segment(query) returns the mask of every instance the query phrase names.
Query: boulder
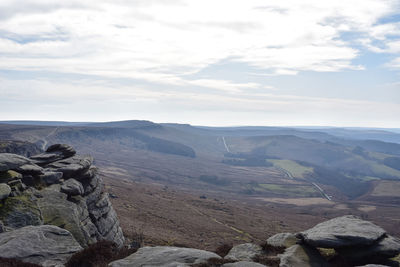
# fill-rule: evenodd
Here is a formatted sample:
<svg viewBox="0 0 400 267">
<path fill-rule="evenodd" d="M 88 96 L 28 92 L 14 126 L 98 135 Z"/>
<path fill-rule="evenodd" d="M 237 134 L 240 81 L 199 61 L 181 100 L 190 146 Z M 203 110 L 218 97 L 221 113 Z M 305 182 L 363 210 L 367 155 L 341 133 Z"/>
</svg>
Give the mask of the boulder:
<svg viewBox="0 0 400 267">
<path fill-rule="evenodd" d="M 70 178 L 62 184 L 61 188 L 61 192 L 65 193 L 69 195 L 75 196 L 76 195 L 83 195 L 84 191 L 84 189 L 81 183 L 72 178 Z"/>
<path fill-rule="evenodd" d="M 339 217 L 321 223 L 310 229 L 298 234 L 298 237 L 304 241 L 305 243 L 315 247 L 330 248 L 336 248 L 352 246 L 365 246 L 370 245 L 385 235 L 386 231 L 371 222 L 365 221 L 351 215 Z"/>
<path fill-rule="evenodd" d="M 43 166 L 53 162 L 67 158 L 74 156 L 76 152 L 71 146 L 64 144 L 54 144 L 47 148 L 46 152 L 44 153 L 33 156 L 30 159 L 35 163 L 41 166 Z"/>
<path fill-rule="evenodd" d="M 4 183 L 1 183 L 0 186 L 0 201 L 7 198 L 10 194 L 11 193 L 11 189 L 10 186 Z"/>
<path fill-rule="evenodd" d="M 342 248 L 336 249 L 341 256 L 349 261 L 354 262 L 362 262 L 370 260 L 376 260 L 380 259 L 383 260 L 397 256 L 400 252 L 400 240 L 391 236 L 383 238 L 374 244 L 369 246 L 357 247 L 352 247 Z"/>
<path fill-rule="evenodd" d="M 28 164 L 33 164 L 31 160 L 25 157 L 19 155 L 8 153 L 0 153 L 0 172 L 4 172 L 10 170 L 14 170 L 19 167 Z"/>
<path fill-rule="evenodd" d="M 241 244 L 233 247 L 229 252 L 224 258 L 225 259 L 235 261 L 253 261 L 254 257 L 263 253 L 261 246 L 251 243 L 244 243 L 246 244 Z"/>
<path fill-rule="evenodd" d="M 267 239 L 267 244 L 271 246 L 278 247 L 283 247 L 288 248 L 296 244 L 299 240 L 294 234 L 290 233 L 280 233 L 276 234 Z"/>
<path fill-rule="evenodd" d="M 54 184 L 59 183 L 60 179 L 63 177 L 63 173 L 61 172 L 47 171 L 42 175 L 40 177 L 47 185 L 51 185 Z"/>
<path fill-rule="evenodd" d="M 13 231 L 5 232 L 0 234 L 0 257 L 9 258 L 14 258 L 22 261 L 41 265 L 45 267 L 50 266 L 59 266 L 66 263 L 71 256 L 82 249 L 82 248 L 76 241 L 68 231 L 55 226 L 45 225 L 40 226 L 27 226 Z"/>
<path fill-rule="evenodd" d="M 76 155 L 76 156 L 69 158 L 57 161 L 47 165 L 45 167 L 53 171 L 62 172 L 64 178 L 74 178 L 78 177 L 88 171 L 90 167 L 93 162 L 93 158 L 90 156 L 80 156 Z"/>
<path fill-rule="evenodd" d="M 141 248 L 135 253 L 123 259 L 112 262 L 108 265 L 111 267 L 152 266 L 160 266 L 177 267 L 190 266 L 194 264 L 199 264 L 207 262 L 208 259 L 214 258 L 221 259 L 217 254 L 211 252 L 195 249 L 164 246 L 160 246 L 156 247 L 145 247 Z"/>
<path fill-rule="evenodd" d="M 227 263 L 222 265 L 222 267 L 265 267 L 265 265 L 261 265 L 263 264 L 247 261 L 238 261 L 240 262 L 231 263 Z"/>
<path fill-rule="evenodd" d="M 293 247 L 287 248 L 283 254 L 279 254 L 278 256 L 280 259 L 280 267 L 325 267 L 329 266 L 325 259 L 321 255 L 317 249 L 304 245 L 294 245 Z"/>
</svg>

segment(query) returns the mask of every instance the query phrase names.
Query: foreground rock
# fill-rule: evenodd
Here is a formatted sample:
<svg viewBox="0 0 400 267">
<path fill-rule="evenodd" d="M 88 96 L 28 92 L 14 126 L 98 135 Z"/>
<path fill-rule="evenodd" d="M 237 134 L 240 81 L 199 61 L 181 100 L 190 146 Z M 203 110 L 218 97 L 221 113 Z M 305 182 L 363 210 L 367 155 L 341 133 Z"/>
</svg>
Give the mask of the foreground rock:
<svg viewBox="0 0 400 267">
<path fill-rule="evenodd" d="M 353 246 L 364 246 L 371 245 L 386 234 L 385 230 L 378 226 L 370 222 L 362 220 L 352 215 L 340 217 L 321 223 L 306 231 L 299 233 L 298 237 L 304 241 L 305 243 L 315 247 L 330 248 L 337 248 Z"/>
<path fill-rule="evenodd" d="M 45 267 L 50 266 L 59 266 L 62 264 L 66 263 L 71 256 L 82 248 L 69 232 L 56 226 L 43 225 L 41 226 L 28 226 L 13 231 L 0 234 L 0 257 L 18 259 L 25 262 L 39 264 Z"/>
<path fill-rule="evenodd" d="M 200 250 L 188 248 L 184 248 L 172 247 L 164 246 L 166 247 L 145 247 L 141 248 L 135 253 L 122 260 L 115 261 L 109 264 L 110 267 L 128 267 L 153 266 L 182 267 L 186 266 L 190 266 L 193 264 L 197 264 L 206 263 L 209 259 L 213 258 L 222 259 L 216 254 L 211 252 Z"/>
<path fill-rule="evenodd" d="M 284 253 L 279 255 L 280 261 L 280 267 L 311 267 L 309 266 L 316 267 L 322 267 L 329 266 L 325 259 L 324 259 L 316 249 L 308 246 L 302 245 L 295 245 L 286 249 Z"/>
<path fill-rule="evenodd" d="M 253 261 L 256 256 L 262 254 L 263 252 L 261 246 L 254 244 L 250 243 L 247 243 L 235 246 L 234 246 L 224 258 L 225 259 L 235 261 Z"/>
<path fill-rule="evenodd" d="M 83 247 L 103 239 L 115 242 L 120 247 L 124 244 L 124 239 L 117 216 L 108 198 L 108 194 L 104 192 L 104 186 L 102 180 L 97 174 L 96 168 L 92 166 L 93 157 L 77 155 L 75 151 L 71 146 L 57 144 L 49 147 L 47 151 L 30 159 L 18 155 L 7 153 L 0 154 L 0 200 L 4 201 L 0 209 L 0 220 L 5 224 L 3 228 L 9 231 L 30 225 L 37 225 L 48 224 L 58 226 L 71 232 L 74 237 Z"/>
<path fill-rule="evenodd" d="M 294 234 L 290 233 L 279 233 L 267 239 L 267 244 L 274 247 L 283 247 L 287 248 L 292 246 L 296 244 L 299 240 Z"/>
</svg>

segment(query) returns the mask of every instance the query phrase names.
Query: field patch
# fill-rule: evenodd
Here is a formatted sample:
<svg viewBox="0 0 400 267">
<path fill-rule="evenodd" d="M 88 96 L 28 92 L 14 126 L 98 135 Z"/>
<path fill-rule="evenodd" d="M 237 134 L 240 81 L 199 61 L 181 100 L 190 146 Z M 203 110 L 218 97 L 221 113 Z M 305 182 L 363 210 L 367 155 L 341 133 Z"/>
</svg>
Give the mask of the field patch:
<svg viewBox="0 0 400 267">
<path fill-rule="evenodd" d="M 313 168 L 311 167 L 306 167 L 294 161 L 290 160 L 279 160 L 269 159 L 271 160 L 267 160 L 275 165 L 273 166 L 283 169 L 288 172 L 294 177 L 300 178 L 304 178 L 305 174 L 313 172 Z"/>
<path fill-rule="evenodd" d="M 263 191 L 268 191 L 272 193 L 280 194 L 288 196 L 297 197 L 295 196 L 302 197 L 308 197 L 319 196 L 320 194 L 314 187 L 307 185 L 295 185 L 275 184 L 271 184 L 263 183 L 258 185 Z"/>
<path fill-rule="evenodd" d="M 371 196 L 377 196 L 382 197 L 389 196 L 396 197 L 400 197 L 400 182 L 398 181 L 393 181 L 381 180 L 377 186 L 376 186 L 371 194 Z"/>
<path fill-rule="evenodd" d="M 330 205 L 334 204 L 330 201 L 324 198 L 317 197 L 315 198 L 258 198 L 256 199 L 262 200 L 266 202 L 270 202 L 280 204 L 287 204 L 299 206 L 319 205 L 325 205 L 323 204 Z"/>
</svg>

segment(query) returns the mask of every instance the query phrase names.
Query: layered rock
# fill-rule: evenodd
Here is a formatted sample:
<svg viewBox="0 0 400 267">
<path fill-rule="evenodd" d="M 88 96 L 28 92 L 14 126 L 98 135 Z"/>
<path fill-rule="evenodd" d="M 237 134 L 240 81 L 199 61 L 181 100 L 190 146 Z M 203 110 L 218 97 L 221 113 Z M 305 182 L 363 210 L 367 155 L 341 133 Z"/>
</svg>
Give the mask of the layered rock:
<svg viewBox="0 0 400 267">
<path fill-rule="evenodd" d="M 75 239 L 84 247 L 99 240 L 110 240 L 122 246 L 125 241 L 115 212 L 107 195 L 104 191 L 104 186 L 101 179 L 97 174 L 96 168 L 92 165 L 93 157 L 77 155 L 74 149 L 67 145 L 56 144 L 49 147 L 46 152 L 28 158 L 18 155 L 7 153 L 0 154 L 0 199 L 2 203 L 0 207 L 0 221 L 4 223 L 3 230 L 9 231 L 30 225 L 36 226 L 46 224 L 58 226 L 71 232 Z"/>
</svg>

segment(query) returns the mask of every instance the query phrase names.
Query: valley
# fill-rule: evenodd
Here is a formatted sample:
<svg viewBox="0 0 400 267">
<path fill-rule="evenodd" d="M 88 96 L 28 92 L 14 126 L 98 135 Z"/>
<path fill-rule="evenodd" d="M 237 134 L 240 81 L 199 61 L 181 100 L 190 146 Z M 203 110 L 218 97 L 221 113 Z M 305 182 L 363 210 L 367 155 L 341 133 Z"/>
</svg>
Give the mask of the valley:
<svg viewBox="0 0 400 267">
<path fill-rule="evenodd" d="M 106 184 L 106 190 L 115 197 L 111 199 L 119 217 L 125 234 L 132 237 L 138 233 L 143 233 L 147 244 L 177 244 L 205 249 L 212 249 L 224 243 L 258 242 L 277 232 L 295 232 L 304 229 L 309 225 L 344 214 L 354 214 L 380 224 L 393 235 L 400 235 L 400 172 L 395 161 L 400 153 L 399 144 L 375 140 L 346 139 L 323 132 L 284 128 L 210 128 L 173 124 L 159 124 L 143 121 L 128 121 L 107 123 L 89 123 L 85 125 L 32 125 L 0 124 L 0 139 L 32 142 L 39 148 L 55 143 L 64 143 L 73 145 L 80 154 L 92 154 Z"/>
</svg>

